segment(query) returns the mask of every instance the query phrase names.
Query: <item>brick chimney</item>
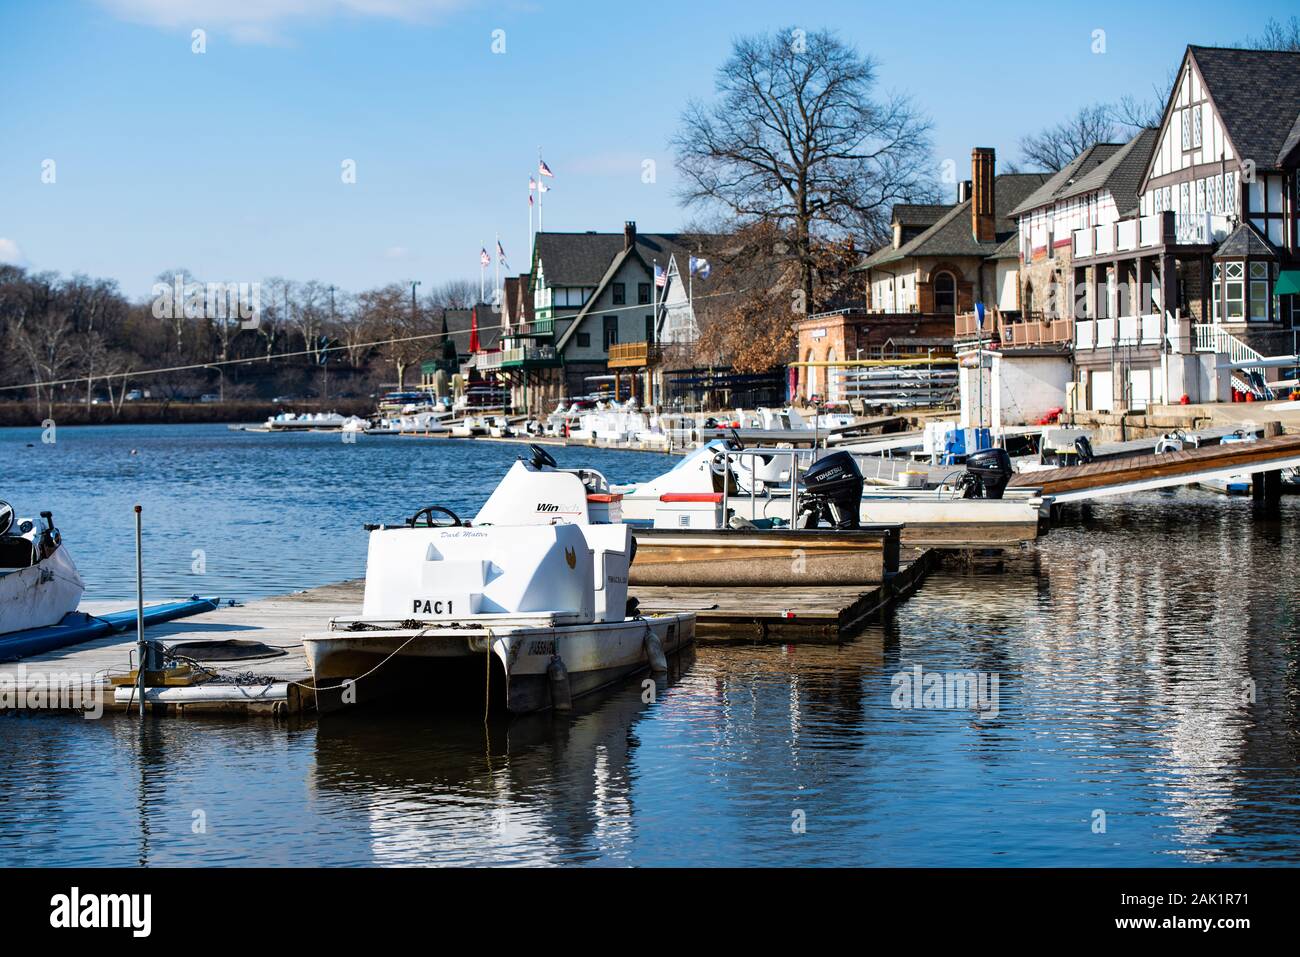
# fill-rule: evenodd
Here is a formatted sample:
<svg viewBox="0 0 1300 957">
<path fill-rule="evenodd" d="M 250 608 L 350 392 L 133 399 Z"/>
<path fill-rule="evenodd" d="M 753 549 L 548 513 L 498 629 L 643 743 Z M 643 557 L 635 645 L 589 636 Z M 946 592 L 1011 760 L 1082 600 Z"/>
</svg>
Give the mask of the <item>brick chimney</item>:
<svg viewBox="0 0 1300 957">
<path fill-rule="evenodd" d="M 977 242 L 995 242 L 995 197 L 994 193 L 995 159 L 995 152 L 993 148 L 977 147 L 972 150 L 972 233 Z"/>
<path fill-rule="evenodd" d="M 625 249 L 630 249 L 635 245 L 636 239 L 636 225 L 635 221 L 625 221 L 624 230 Z"/>
</svg>

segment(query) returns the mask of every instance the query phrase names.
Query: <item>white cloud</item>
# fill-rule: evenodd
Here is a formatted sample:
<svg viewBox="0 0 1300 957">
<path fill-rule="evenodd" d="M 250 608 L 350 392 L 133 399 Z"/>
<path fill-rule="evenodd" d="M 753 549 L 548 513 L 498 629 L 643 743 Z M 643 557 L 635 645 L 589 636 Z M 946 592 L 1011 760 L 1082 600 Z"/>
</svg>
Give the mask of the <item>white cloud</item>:
<svg viewBox="0 0 1300 957">
<path fill-rule="evenodd" d="M 225 31 L 241 42 L 270 43 L 276 40 L 278 28 L 291 21 L 319 20 L 342 15 L 388 19 L 412 23 L 427 22 L 465 7 L 471 0 L 96 0 L 99 4 L 121 19 L 166 29 L 197 28 Z"/>
<path fill-rule="evenodd" d="M 0 237 L 0 263 L 8 264 L 18 266 L 25 266 L 27 263 L 21 249 L 16 241 L 2 237 Z"/>
<path fill-rule="evenodd" d="M 409 251 L 406 247 L 398 245 L 390 247 L 384 251 L 384 258 L 391 260 L 399 260 L 408 258 Z"/>
</svg>

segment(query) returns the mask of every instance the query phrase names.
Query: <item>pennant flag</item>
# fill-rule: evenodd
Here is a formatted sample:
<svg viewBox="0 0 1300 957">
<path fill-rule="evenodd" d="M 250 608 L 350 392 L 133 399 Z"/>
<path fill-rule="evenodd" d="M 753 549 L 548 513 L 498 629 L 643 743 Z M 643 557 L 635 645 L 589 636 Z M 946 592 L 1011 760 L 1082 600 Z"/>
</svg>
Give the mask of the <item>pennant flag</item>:
<svg viewBox="0 0 1300 957">
<path fill-rule="evenodd" d="M 541 176 L 554 177 L 553 173 L 544 161 L 539 158 L 539 173 Z"/>
<path fill-rule="evenodd" d="M 531 191 L 528 197 L 528 203 L 531 208 L 534 204 L 534 200 Z"/>
<path fill-rule="evenodd" d="M 703 279 L 707 279 L 711 271 L 711 267 L 707 259 L 699 258 L 692 256 L 689 259 L 689 270 L 691 274 L 696 275 Z"/>
<path fill-rule="evenodd" d="M 529 181 L 529 188 L 530 192 L 537 189 L 537 182 L 534 177 L 530 176 Z"/>
<path fill-rule="evenodd" d="M 481 249 L 480 260 L 481 266 L 486 267 L 491 264 L 491 258 L 485 248 Z"/>
<path fill-rule="evenodd" d="M 508 266 L 506 255 L 499 239 L 496 244 L 496 251 L 501 263 Z"/>
<path fill-rule="evenodd" d="M 654 271 L 654 277 L 655 285 L 659 287 L 665 287 L 667 280 L 667 273 L 665 269 L 657 264 L 655 264 Z"/>
</svg>

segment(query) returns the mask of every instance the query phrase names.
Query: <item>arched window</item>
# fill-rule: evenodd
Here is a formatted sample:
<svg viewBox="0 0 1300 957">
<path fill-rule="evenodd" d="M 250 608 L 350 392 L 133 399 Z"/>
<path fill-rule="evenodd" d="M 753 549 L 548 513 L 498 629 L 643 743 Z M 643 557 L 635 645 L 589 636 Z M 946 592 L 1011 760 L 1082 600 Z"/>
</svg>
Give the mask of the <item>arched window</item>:
<svg viewBox="0 0 1300 957">
<path fill-rule="evenodd" d="M 933 282 L 935 311 L 938 313 L 951 314 L 955 312 L 956 302 L 956 285 L 954 276 L 949 272 L 943 271 L 935 274 Z"/>
<path fill-rule="evenodd" d="M 826 370 L 826 393 L 824 397 L 828 403 L 840 400 L 840 384 L 843 371 L 831 365 L 827 365 Z M 827 354 L 827 363 L 837 362 L 836 351 L 832 347 Z"/>
</svg>

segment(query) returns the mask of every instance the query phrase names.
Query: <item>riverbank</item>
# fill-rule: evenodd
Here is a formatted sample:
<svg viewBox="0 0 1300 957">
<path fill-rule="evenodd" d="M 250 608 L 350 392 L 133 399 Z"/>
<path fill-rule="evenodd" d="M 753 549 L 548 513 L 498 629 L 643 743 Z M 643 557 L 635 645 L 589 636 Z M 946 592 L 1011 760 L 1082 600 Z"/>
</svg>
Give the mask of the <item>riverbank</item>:
<svg viewBox="0 0 1300 957">
<path fill-rule="evenodd" d="M 55 403 L 52 412 L 44 403 L 38 408 L 31 402 L 0 402 L 0 427 L 41 427 L 48 418 L 60 425 L 125 425 L 194 424 L 258 422 L 282 412 L 337 412 L 342 415 L 368 416 L 374 410 L 374 399 L 366 398 L 295 401 L 291 403 L 276 403 L 265 400 L 233 400 L 221 402 L 163 401 L 145 400 L 126 403 L 116 410 L 109 404 L 88 405 L 83 402 Z"/>
</svg>

